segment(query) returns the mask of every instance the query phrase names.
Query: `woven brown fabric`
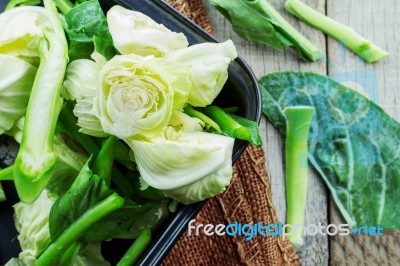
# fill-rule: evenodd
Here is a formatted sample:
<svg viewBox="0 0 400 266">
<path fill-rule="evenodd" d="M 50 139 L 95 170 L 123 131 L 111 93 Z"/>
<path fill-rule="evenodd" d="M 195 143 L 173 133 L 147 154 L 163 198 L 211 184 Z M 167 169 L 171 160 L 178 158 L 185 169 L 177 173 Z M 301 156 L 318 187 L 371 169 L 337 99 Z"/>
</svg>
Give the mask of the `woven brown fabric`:
<svg viewBox="0 0 400 266">
<path fill-rule="evenodd" d="M 201 1 L 202 0 L 166 0 L 167 4 L 168 3 L 176 9 L 194 22 L 208 32 L 208 33 L 213 34 L 213 29 L 205 10 Z"/>
<path fill-rule="evenodd" d="M 278 222 L 272 202 L 272 194 L 269 180 L 265 166 L 265 157 L 262 149 L 250 145 L 234 166 L 234 176 L 231 184 L 224 193 L 208 201 L 196 218 L 196 224 L 227 224 L 237 222 L 243 224 L 249 223 L 253 224 L 260 222 L 265 225 Z M 298 265 L 299 261 L 295 251 L 289 242 L 280 237 L 264 236 L 258 236 L 247 242 L 244 236 L 207 236 L 202 233 L 198 235 L 189 235 L 186 230 L 179 240 L 170 252 L 162 264 L 164 266 L 184 265 L 258 265 L 262 266 L 271 265 Z"/>
<path fill-rule="evenodd" d="M 231 184 L 223 194 L 208 201 L 196 217 L 196 224 L 225 224 L 236 222 L 243 224 L 253 224 L 260 222 L 264 225 L 277 222 L 276 214 L 272 201 L 272 193 L 270 187 L 270 183 L 265 166 L 265 157 L 262 148 L 257 148 L 253 146 L 249 146 L 234 167 L 234 175 Z M 204 234 L 190 236 L 186 230 L 161 265 L 167 266 L 180 265 L 258 265 L 298 265 L 299 261 L 294 249 L 289 242 L 280 237 L 260 236 L 255 237 L 250 241 L 246 241 L 244 236 L 231 237 L 226 235 L 222 236 L 213 235 L 208 237 Z M 167 0 L 171 5 L 209 32 L 213 33 L 212 27 L 202 4 L 201 0 Z"/>
</svg>

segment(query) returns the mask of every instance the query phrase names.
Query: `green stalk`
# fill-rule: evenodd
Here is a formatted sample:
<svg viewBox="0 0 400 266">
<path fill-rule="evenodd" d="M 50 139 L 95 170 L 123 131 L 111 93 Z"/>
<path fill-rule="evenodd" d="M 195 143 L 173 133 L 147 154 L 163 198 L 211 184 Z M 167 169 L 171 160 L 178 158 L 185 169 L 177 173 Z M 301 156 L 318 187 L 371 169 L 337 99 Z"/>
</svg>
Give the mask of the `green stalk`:
<svg viewBox="0 0 400 266">
<path fill-rule="evenodd" d="M 158 201 L 166 198 L 165 194 L 160 190 L 152 187 L 150 186 L 143 190 L 141 190 L 140 178 L 140 174 L 137 174 L 137 172 L 130 172 L 129 177 L 134 189 L 134 194 L 145 199 L 154 200 Z"/>
<path fill-rule="evenodd" d="M 135 194 L 134 188 L 132 182 L 123 175 L 118 168 L 114 166 L 112 169 L 112 180 L 113 182 L 118 188 L 122 193 L 124 196 L 129 197 L 133 197 Z"/>
<path fill-rule="evenodd" d="M 24 6 L 39 5 L 41 2 L 41 0 L 10 0 L 6 6 L 5 7 L 4 11 L 6 11 L 19 6 Z"/>
<path fill-rule="evenodd" d="M 141 255 L 150 243 L 151 241 L 151 233 L 150 229 L 146 227 L 140 233 L 132 245 L 124 255 L 122 259 L 118 262 L 117 266 L 132 266 L 137 260 Z"/>
<path fill-rule="evenodd" d="M 105 217 L 117 210 L 121 208 L 124 204 L 124 199 L 120 197 L 115 193 L 114 193 L 109 196 L 95 205 L 94 207 L 88 210 L 80 217 L 57 238 L 54 242 L 50 244 L 47 248 L 39 257 L 36 262 L 36 266 L 41 266 L 56 265 L 60 260 L 65 252 L 90 228 L 95 224 Z"/>
<path fill-rule="evenodd" d="M 2 185 L 0 181 L 0 202 L 2 202 L 6 201 L 6 196 L 4 192 L 3 186 Z"/>
<path fill-rule="evenodd" d="M 388 53 L 367 40 L 357 33 L 351 28 L 336 21 L 320 13 L 298 0 L 288 0 L 285 4 L 286 10 L 308 24 L 320 30 L 341 42 L 346 46 L 365 60 L 370 63 L 378 61 L 387 55 Z"/>
<path fill-rule="evenodd" d="M 63 15 L 64 15 L 70 11 L 74 6 L 73 3 L 68 0 L 54 0 L 55 3 L 57 7 Z"/>
<path fill-rule="evenodd" d="M 79 126 L 77 126 L 77 119 L 74 115 L 72 111 L 72 107 L 70 103 L 66 103 L 62 109 L 60 114 L 60 118 L 67 129 L 73 138 L 90 154 L 92 154 L 99 151 L 99 146 L 93 140 L 89 135 L 83 134 L 79 131 Z"/>
<path fill-rule="evenodd" d="M 195 117 L 199 119 L 213 128 L 219 133 L 222 133 L 220 126 L 214 121 L 210 118 L 204 114 L 196 110 L 191 107 L 186 107 L 185 109 L 184 107 L 184 112 L 188 115 L 192 117 Z"/>
<path fill-rule="evenodd" d="M 235 138 L 247 140 L 251 140 L 251 133 L 244 127 L 237 122 L 221 108 L 216 106 L 209 106 L 204 108 L 200 108 L 198 109 L 202 111 L 209 117 L 218 124 L 222 131 L 226 133 L 230 136 Z"/>
<path fill-rule="evenodd" d="M 116 136 L 110 136 L 103 144 L 103 145 L 96 159 L 92 168 L 92 171 L 106 181 L 107 185 L 110 186 L 111 180 L 111 174 L 113 166 L 114 158 L 114 149 L 116 140 Z"/>
<path fill-rule="evenodd" d="M 9 166 L 5 168 L 0 170 L 0 180 L 13 180 L 14 174 L 14 165 L 10 165 L 12 166 Z"/>
<path fill-rule="evenodd" d="M 27 108 L 20 149 L 16 159 L 15 165 L 14 176 L 16 188 L 20 199 L 25 202 L 32 202 L 38 197 L 50 178 L 53 172 L 57 157 L 53 151 L 53 140 L 58 117 L 61 107 L 61 103 L 60 92 L 68 60 L 68 47 L 63 28 L 56 8 L 51 0 L 44 0 L 44 4 L 47 12 L 48 17 L 54 29 L 54 33 L 45 33 L 46 38 L 41 40 L 39 47 L 40 59 L 40 64 L 34 82 Z"/>
<path fill-rule="evenodd" d="M 76 242 L 72 244 L 62 256 L 58 265 L 61 266 L 73 266 L 78 255 L 81 247 L 81 244 Z"/>
<path fill-rule="evenodd" d="M 295 43 L 300 44 L 295 47 L 300 50 L 302 54 L 304 54 L 306 58 L 312 61 L 316 61 L 322 59 L 323 55 L 321 51 L 298 31 L 278 13 L 273 7 L 267 0 L 262 0 L 264 1 L 260 1 L 260 5 L 264 7 L 264 10 L 268 10 L 268 14 L 276 21 L 284 36 Z"/>
<path fill-rule="evenodd" d="M 304 222 L 304 212 L 306 204 L 307 194 L 308 160 L 308 135 L 313 115 L 315 110 L 314 107 L 306 106 L 297 106 L 295 107 L 289 107 L 285 109 L 287 117 L 285 152 L 286 176 L 286 195 L 287 217 L 287 223 L 293 226 L 300 225 L 294 233 L 292 230 L 287 230 L 288 238 L 294 245 L 296 247 L 302 246 L 302 226 Z"/>
<path fill-rule="evenodd" d="M 120 141 L 117 141 L 115 145 L 115 152 L 114 157 L 115 155 L 115 160 L 122 164 L 123 165 L 128 169 L 130 170 L 134 170 L 135 168 L 135 163 L 130 160 L 130 148 L 125 145 Z"/>
</svg>

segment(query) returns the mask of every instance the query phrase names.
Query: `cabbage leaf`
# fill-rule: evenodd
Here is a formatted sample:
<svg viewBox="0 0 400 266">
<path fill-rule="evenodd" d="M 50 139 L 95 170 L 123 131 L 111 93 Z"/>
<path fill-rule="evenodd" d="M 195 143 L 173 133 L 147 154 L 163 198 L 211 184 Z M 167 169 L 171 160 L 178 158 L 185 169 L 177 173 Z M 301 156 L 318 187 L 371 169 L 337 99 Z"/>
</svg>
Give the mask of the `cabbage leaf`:
<svg viewBox="0 0 400 266">
<path fill-rule="evenodd" d="M 385 229 L 400 229 L 400 210 L 398 206 L 400 199 L 400 157 L 398 156 L 400 147 L 400 124 L 385 112 L 378 105 L 359 93 L 327 77 L 312 73 L 283 72 L 270 74 L 259 79 L 263 95 L 263 111 L 274 126 L 285 136 L 286 122 L 283 111 L 286 107 L 302 105 L 315 107 L 315 115 L 312 122 L 308 139 L 309 147 L 308 161 L 320 175 L 327 185 L 336 204 L 346 221 L 351 227 L 370 226 L 375 226 L 379 225 Z"/>
<path fill-rule="evenodd" d="M 135 159 L 142 177 L 145 182 L 154 188 L 161 189 L 174 199 L 183 203 L 192 203 L 215 195 L 222 191 L 229 183 L 232 176 L 232 151 L 234 142 L 234 138 L 203 132 L 195 132 L 189 133 L 180 131 L 173 134 L 168 134 L 161 137 L 155 137 L 148 141 L 132 140 L 127 140 L 128 145 L 134 150 Z M 186 194 L 182 191 L 185 190 L 184 185 L 187 189 Z M 189 188 L 194 182 L 195 184 Z M 170 137 L 170 139 L 164 137 Z"/>
<path fill-rule="evenodd" d="M 188 41 L 183 33 L 175 33 L 165 27 L 164 25 L 156 23 L 153 19 L 140 12 L 130 10 L 116 5 L 109 10 L 107 14 L 107 19 L 112 37 L 115 46 L 121 54 L 130 54 L 134 53 L 143 56 L 151 55 L 158 56 L 163 56 L 171 51 L 181 49 L 188 46 Z"/>
<path fill-rule="evenodd" d="M 8 55 L 0 54 L 0 130 L 0 134 L 2 134 L 6 131 L 11 129 L 16 121 L 25 114 L 30 94 L 37 70 L 38 69 L 25 61 L 14 56 Z"/>
</svg>

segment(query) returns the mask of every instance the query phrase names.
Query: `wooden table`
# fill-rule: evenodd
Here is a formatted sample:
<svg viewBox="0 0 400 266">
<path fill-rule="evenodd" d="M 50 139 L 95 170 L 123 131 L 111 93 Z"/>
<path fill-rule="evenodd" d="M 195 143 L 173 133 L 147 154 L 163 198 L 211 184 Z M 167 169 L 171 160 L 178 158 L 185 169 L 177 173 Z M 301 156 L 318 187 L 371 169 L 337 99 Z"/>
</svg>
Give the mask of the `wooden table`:
<svg viewBox="0 0 400 266">
<path fill-rule="evenodd" d="M 371 99 L 378 103 L 390 114 L 400 120 L 400 104 L 396 104 L 400 93 L 398 88 L 400 83 L 400 28 L 400 3 L 396 0 L 375 1 L 371 0 L 302 0 L 307 4 L 334 19 L 350 26 L 363 36 L 385 50 L 389 52 L 389 56 L 376 64 L 368 64 L 335 40 L 312 28 L 295 18 L 285 11 L 283 7 L 285 0 L 271 0 L 272 5 L 296 28 L 308 38 L 325 53 L 326 59 L 316 63 L 303 62 L 292 49 L 286 49 L 283 54 L 265 46 L 249 44 L 233 32 L 230 23 L 210 5 L 207 0 L 203 0 L 215 31 L 218 40 L 232 39 L 236 46 L 240 56 L 244 58 L 252 68 L 256 76 L 260 77 L 267 73 L 278 71 L 309 71 L 328 75 L 367 94 Z M 274 203 L 276 207 L 280 221 L 285 221 L 285 202 L 283 148 L 282 140 L 277 132 L 263 116 L 261 124 L 261 132 L 267 157 L 267 166 L 271 179 Z M 327 224 L 340 221 L 340 216 L 329 196 L 327 189 L 320 178 L 310 170 L 308 185 L 308 198 L 305 217 L 305 224 Z M 338 254 L 337 247 L 325 236 L 306 236 L 305 244 L 299 253 L 303 265 L 322 265 L 335 264 L 333 260 L 333 254 Z"/>
</svg>

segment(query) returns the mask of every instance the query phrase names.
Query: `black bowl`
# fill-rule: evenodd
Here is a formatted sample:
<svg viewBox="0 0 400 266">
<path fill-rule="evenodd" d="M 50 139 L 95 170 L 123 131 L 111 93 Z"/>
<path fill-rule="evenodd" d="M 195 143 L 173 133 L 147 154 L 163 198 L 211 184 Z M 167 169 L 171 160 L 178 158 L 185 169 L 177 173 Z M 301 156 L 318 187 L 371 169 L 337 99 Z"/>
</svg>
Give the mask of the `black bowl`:
<svg viewBox="0 0 400 266">
<path fill-rule="evenodd" d="M 261 115 L 261 96 L 257 81 L 249 67 L 241 58 L 237 58 L 229 67 L 229 78 L 222 91 L 217 98 L 215 103 L 220 106 L 230 107 L 235 106 L 239 107 L 239 115 L 251 120 L 259 122 Z M 127 8 L 139 11 L 149 16 L 159 23 L 163 24 L 168 28 L 174 31 L 184 33 L 191 45 L 204 42 L 217 42 L 209 34 L 164 2 L 160 0 L 99 0 L 105 12 L 113 6 L 117 4 Z M 164 225 L 157 229 L 154 235 L 152 243 L 140 259 L 137 265 L 155 265 L 159 264 L 178 239 L 185 229 L 189 221 L 195 217 L 205 202 L 189 205 L 180 205 L 176 212 L 168 217 Z M 12 214 L 12 206 L 17 200 L 12 182 L 3 182 L 8 198 L 8 202 L 0 204 L 0 215 L 1 219 L 0 234 L 0 264 L 4 264 L 10 258 L 18 255 L 19 249 L 19 245 L 16 239 L 16 232 L 14 228 Z M 132 241 L 118 241 L 104 242 L 102 249 L 104 256 L 114 265 L 122 256 Z M 247 147 L 248 143 L 243 141 L 236 141 L 233 154 L 233 162 L 235 162 Z M 1 139 L 0 146 L 4 144 Z M 0 5 L 0 10 L 5 7 Z"/>
</svg>

